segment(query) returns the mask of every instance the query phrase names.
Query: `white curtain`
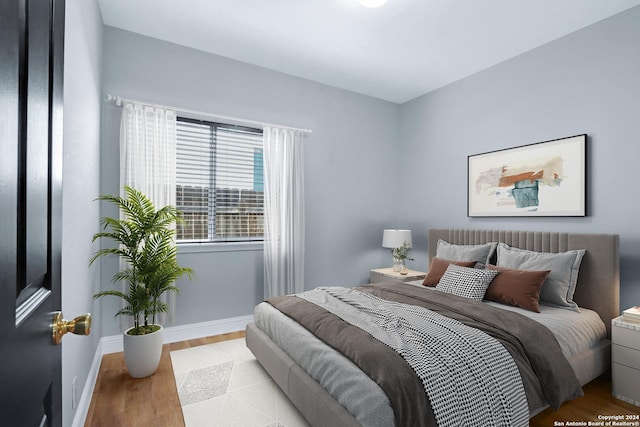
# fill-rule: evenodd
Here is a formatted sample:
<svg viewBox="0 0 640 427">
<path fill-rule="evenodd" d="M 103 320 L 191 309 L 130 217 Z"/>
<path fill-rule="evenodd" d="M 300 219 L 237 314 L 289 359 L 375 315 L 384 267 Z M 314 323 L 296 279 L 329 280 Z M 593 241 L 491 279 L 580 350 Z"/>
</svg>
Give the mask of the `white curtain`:
<svg viewBox="0 0 640 427">
<path fill-rule="evenodd" d="M 138 103 L 123 102 L 120 132 L 120 179 L 121 195 L 125 196 L 122 189 L 126 185 L 134 188 L 145 194 L 154 204 L 156 209 L 169 205 L 176 206 L 176 112 L 172 110 L 143 105 Z M 162 324 L 175 321 L 175 292 L 166 292 L 162 300 L 169 305 L 169 312 L 156 318 Z M 124 328 L 129 326 L 120 324 Z"/>
<path fill-rule="evenodd" d="M 263 131 L 264 145 L 264 156 L 265 218 L 264 231 L 265 293 L 266 297 L 302 292 L 304 288 L 304 257 L 305 233 L 304 214 L 303 134 L 299 131 L 274 127 L 265 127 Z"/>
</svg>

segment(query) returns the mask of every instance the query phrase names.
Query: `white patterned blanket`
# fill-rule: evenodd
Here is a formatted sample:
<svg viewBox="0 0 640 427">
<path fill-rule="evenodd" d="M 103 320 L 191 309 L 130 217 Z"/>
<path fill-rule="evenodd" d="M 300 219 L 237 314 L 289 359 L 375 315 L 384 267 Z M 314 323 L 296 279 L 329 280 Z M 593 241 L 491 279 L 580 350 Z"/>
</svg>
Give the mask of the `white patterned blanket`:
<svg viewBox="0 0 640 427">
<path fill-rule="evenodd" d="M 418 375 L 429 397 L 438 425 L 443 426 L 477 425 L 488 426 L 528 426 L 528 405 L 518 368 L 505 348 L 495 339 L 485 333 L 427 309 L 418 306 L 389 301 L 350 288 L 319 288 L 296 296 L 321 307 L 353 325 L 365 331 L 400 354 Z"/>
</svg>

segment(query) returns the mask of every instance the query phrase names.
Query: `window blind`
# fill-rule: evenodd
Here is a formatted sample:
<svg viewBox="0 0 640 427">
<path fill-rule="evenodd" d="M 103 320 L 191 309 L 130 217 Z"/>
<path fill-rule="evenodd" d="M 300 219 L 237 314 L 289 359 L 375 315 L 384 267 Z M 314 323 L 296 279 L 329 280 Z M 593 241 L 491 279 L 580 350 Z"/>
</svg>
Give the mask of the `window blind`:
<svg viewBox="0 0 640 427">
<path fill-rule="evenodd" d="M 263 142 L 261 129 L 222 124 L 179 117 L 177 123 L 176 178 L 177 182 L 176 201 L 177 208 L 183 212 L 185 221 L 177 226 L 177 242 L 221 242 L 263 240 L 264 230 Z"/>
</svg>

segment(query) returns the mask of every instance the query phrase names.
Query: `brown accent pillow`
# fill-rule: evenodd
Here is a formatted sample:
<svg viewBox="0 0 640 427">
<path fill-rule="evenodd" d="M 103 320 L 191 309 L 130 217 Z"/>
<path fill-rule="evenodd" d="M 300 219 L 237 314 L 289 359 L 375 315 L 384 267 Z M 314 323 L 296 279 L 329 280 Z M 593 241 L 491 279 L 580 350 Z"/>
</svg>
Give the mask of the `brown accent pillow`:
<svg viewBox="0 0 640 427">
<path fill-rule="evenodd" d="M 540 291 L 545 280 L 551 271 L 535 271 L 511 269 L 496 266 L 489 264 L 486 269 L 500 271 L 489 286 L 485 294 L 485 299 L 522 308 L 539 313 L 539 303 Z"/>
<path fill-rule="evenodd" d="M 459 261 L 445 260 L 440 258 L 434 257 L 432 260 L 431 265 L 427 274 L 422 284 L 424 286 L 431 287 L 435 287 L 438 283 L 450 264 L 453 264 L 464 267 L 473 267 L 476 263 L 476 261 Z"/>
</svg>

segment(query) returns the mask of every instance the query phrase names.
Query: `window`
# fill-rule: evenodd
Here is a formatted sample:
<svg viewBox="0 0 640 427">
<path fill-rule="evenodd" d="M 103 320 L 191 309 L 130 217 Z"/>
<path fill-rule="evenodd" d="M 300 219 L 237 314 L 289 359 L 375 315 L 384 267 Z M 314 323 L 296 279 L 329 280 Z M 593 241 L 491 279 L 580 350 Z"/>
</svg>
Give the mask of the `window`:
<svg viewBox="0 0 640 427">
<path fill-rule="evenodd" d="M 177 123 L 176 206 L 183 212 L 185 222 L 177 225 L 177 242 L 220 242 L 263 241 L 264 227 L 263 142 L 261 129 L 215 123 L 178 117 Z"/>
</svg>

